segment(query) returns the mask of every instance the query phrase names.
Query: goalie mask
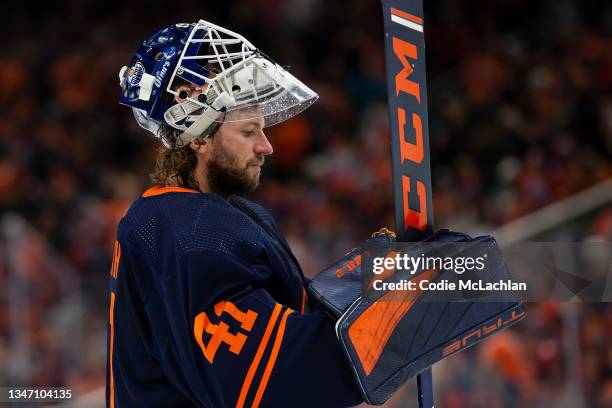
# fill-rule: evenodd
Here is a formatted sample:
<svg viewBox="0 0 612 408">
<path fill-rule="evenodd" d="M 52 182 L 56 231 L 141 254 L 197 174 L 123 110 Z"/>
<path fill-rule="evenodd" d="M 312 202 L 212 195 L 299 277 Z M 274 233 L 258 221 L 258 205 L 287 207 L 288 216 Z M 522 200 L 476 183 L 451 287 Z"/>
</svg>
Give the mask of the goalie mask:
<svg viewBox="0 0 612 408">
<path fill-rule="evenodd" d="M 141 44 L 128 67 L 123 66 L 118 76 L 122 87 L 120 103 L 130 106 L 140 126 L 161 138 L 159 128 L 163 123 L 180 131 L 177 138 L 162 138 L 163 143 L 169 148 L 178 148 L 186 145 L 195 138 L 209 136 L 222 122 L 264 118 L 264 127 L 272 126 L 296 115 L 316 101 L 318 95 L 279 65 L 274 62 L 257 49 L 243 36 L 208 22 L 201 20 L 192 24 L 174 24 L 158 32 Z"/>
</svg>

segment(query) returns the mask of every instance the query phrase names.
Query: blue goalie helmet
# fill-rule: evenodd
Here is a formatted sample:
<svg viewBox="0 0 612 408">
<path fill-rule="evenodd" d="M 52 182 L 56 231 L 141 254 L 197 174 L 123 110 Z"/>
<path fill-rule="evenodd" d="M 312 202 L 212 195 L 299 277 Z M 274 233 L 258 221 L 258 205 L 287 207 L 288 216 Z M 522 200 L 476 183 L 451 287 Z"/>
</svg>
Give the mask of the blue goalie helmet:
<svg viewBox="0 0 612 408">
<path fill-rule="evenodd" d="M 159 137 L 168 148 L 178 148 L 186 145 L 195 138 L 208 136 L 222 122 L 263 118 L 265 128 L 293 117 L 316 101 L 318 95 L 282 67 L 258 50 L 243 36 L 219 26 L 201 20 L 191 24 L 174 24 L 161 30 L 143 42 L 137 50 L 129 66 L 122 67 L 119 74 L 121 88 L 120 103 L 131 107 L 140 126 Z M 161 137 L 160 127 L 163 123 L 179 131 L 174 138 Z"/>
</svg>

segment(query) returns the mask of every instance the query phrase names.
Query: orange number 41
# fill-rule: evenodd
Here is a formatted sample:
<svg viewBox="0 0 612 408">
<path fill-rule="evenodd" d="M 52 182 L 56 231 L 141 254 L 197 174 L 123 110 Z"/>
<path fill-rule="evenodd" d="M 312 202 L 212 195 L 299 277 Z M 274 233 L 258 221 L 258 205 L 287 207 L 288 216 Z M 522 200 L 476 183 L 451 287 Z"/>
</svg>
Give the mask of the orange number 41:
<svg viewBox="0 0 612 408">
<path fill-rule="evenodd" d="M 226 343 L 229 347 L 229 351 L 237 355 L 241 352 L 247 337 L 244 333 L 237 333 L 233 334 L 229 332 L 229 325 L 222 321 L 217 324 L 212 324 L 206 313 L 203 311 L 196 316 L 194 323 L 194 336 L 204 355 L 208 361 L 212 364 L 216 353 L 222 343 Z M 236 307 L 232 302 L 226 301 L 220 301 L 214 306 L 214 310 L 217 317 L 221 317 L 224 312 L 230 315 L 236 321 L 240 323 L 240 328 L 250 333 L 258 314 L 251 310 L 243 312 Z M 204 344 L 203 337 L 204 332 L 211 335 L 208 344 Z"/>
</svg>

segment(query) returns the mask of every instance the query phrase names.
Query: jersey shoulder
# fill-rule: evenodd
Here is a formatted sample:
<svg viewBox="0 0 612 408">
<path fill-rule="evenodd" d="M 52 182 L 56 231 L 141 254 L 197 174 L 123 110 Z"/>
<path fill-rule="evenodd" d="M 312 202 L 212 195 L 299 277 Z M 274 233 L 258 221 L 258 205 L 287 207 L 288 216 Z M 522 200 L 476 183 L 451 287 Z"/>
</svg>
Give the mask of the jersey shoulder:
<svg viewBox="0 0 612 408">
<path fill-rule="evenodd" d="M 275 225 L 275 221 L 271 213 L 266 208 L 259 204 L 245 198 L 237 196 L 234 196 L 230 198 L 229 202 L 233 205 L 241 210 L 251 217 L 262 221 L 266 223 Z"/>
<path fill-rule="evenodd" d="M 284 236 L 274 218 L 270 212 L 266 208 L 259 204 L 242 197 L 234 196 L 228 201 L 234 206 L 247 215 L 256 223 L 266 230 L 268 234 L 269 234 L 279 241 L 289 250 L 289 246 Z"/>
<path fill-rule="evenodd" d="M 262 239 L 260 231 L 249 217 L 220 196 L 179 187 L 155 187 L 146 191 L 132 205 L 122 221 L 123 227 L 130 230 L 133 236 L 151 252 L 158 256 L 160 252 L 175 252 L 177 256 L 192 251 L 214 251 L 233 256 L 241 255 L 260 248 Z"/>
</svg>

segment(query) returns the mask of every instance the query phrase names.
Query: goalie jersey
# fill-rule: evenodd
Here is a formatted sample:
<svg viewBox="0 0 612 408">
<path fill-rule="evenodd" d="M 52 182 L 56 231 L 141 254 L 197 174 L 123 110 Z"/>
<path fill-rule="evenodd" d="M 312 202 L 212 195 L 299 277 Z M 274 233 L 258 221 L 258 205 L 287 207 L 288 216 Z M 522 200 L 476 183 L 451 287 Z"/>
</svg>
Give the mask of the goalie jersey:
<svg viewBox="0 0 612 408">
<path fill-rule="evenodd" d="M 333 329 L 333 324 L 313 301 L 309 307 L 303 275 L 285 240 L 269 213 L 258 205 L 236 196 L 227 201 L 216 195 L 175 187 L 153 187 L 135 201 L 119 225 L 110 275 L 111 294 L 108 332 L 107 407 L 293 407 L 306 406 L 327 407 L 356 405 L 362 400 Z"/>
</svg>

